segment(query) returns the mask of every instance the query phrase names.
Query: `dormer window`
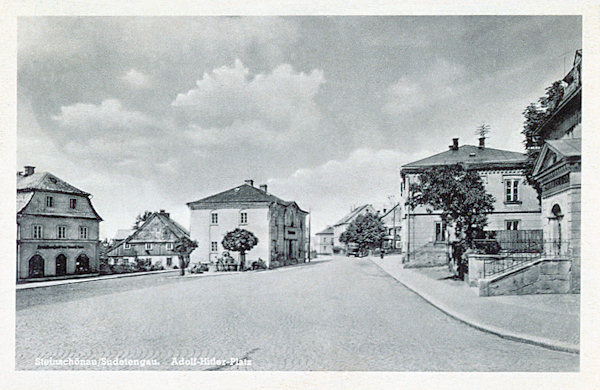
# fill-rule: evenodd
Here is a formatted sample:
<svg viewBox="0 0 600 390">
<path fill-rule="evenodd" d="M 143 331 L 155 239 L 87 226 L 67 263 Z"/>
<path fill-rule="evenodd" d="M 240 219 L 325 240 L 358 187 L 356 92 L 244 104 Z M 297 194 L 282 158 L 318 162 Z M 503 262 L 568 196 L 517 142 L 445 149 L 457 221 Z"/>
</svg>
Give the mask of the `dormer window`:
<svg viewBox="0 0 600 390">
<path fill-rule="evenodd" d="M 46 207 L 53 207 L 53 197 L 51 196 L 46 196 Z"/>
</svg>

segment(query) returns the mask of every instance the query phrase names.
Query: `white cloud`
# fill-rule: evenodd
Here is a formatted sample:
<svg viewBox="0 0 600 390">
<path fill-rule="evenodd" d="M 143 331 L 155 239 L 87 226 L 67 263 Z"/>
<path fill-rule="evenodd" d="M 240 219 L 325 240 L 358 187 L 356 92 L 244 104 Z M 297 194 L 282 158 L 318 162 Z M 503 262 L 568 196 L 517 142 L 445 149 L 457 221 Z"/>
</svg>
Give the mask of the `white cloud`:
<svg viewBox="0 0 600 390">
<path fill-rule="evenodd" d="M 386 101 L 382 109 L 384 113 L 393 116 L 400 116 L 422 111 L 434 104 L 450 97 L 456 96 L 458 92 L 464 88 L 462 77 L 464 73 L 463 67 L 457 64 L 441 59 L 432 64 L 427 70 L 422 73 L 412 77 L 406 76 L 401 77 L 398 81 L 389 87 L 386 92 Z"/>
<path fill-rule="evenodd" d="M 121 80 L 125 81 L 135 87 L 140 89 L 147 88 L 151 86 L 150 78 L 146 75 L 131 68 L 124 76 L 120 77 Z"/>
<path fill-rule="evenodd" d="M 141 128 L 155 125 L 155 121 L 142 112 L 128 110 L 122 106 L 121 102 L 117 99 L 108 99 L 103 101 L 99 105 L 83 103 L 78 103 L 68 106 L 62 106 L 59 114 L 52 117 L 55 120 L 64 128 L 74 129 L 81 131 L 96 132 L 110 130 L 137 130 Z"/>
<path fill-rule="evenodd" d="M 258 74 L 250 78 L 250 72 L 240 60 L 236 60 L 233 67 L 223 66 L 203 75 L 203 79 L 196 81 L 196 87 L 185 93 L 178 94 L 172 105 L 183 109 L 203 125 L 214 126 L 227 126 L 236 121 L 252 121 L 259 120 L 279 127 L 284 130 L 309 118 L 319 117 L 319 111 L 314 99 L 321 85 L 325 82 L 323 71 L 315 69 L 309 73 L 295 72 L 291 65 L 283 64 L 274 68 L 270 74 Z"/>
<path fill-rule="evenodd" d="M 376 150 L 364 148 L 355 150 L 344 160 L 332 160 L 313 168 L 304 168 L 296 170 L 293 174 L 286 178 L 273 178 L 268 180 L 269 190 L 274 194 L 284 199 L 297 201 L 301 207 L 312 210 L 314 232 L 318 231 L 335 222 L 349 212 L 352 205 L 371 203 L 376 206 L 388 203 L 388 195 L 395 195 L 399 200 L 399 167 L 420 157 L 422 152 L 417 155 L 391 150 Z"/>
</svg>

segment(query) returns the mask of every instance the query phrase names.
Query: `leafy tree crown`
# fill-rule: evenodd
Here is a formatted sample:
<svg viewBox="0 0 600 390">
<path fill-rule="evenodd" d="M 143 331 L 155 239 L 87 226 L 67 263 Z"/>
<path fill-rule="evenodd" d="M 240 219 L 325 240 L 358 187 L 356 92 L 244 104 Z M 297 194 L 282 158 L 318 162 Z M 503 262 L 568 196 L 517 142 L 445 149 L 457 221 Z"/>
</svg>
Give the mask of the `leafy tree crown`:
<svg viewBox="0 0 600 390">
<path fill-rule="evenodd" d="M 243 254 L 251 249 L 258 244 L 258 239 L 253 233 L 249 231 L 244 229 L 236 228 L 236 229 L 227 233 L 222 240 L 222 244 L 225 249 Z"/>
<path fill-rule="evenodd" d="M 353 243 L 358 244 L 359 248 L 363 249 L 380 247 L 386 233 L 386 229 L 383 222 L 379 216 L 369 212 L 358 216 L 351 222 L 346 230 L 340 236 L 339 241 L 345 243 Z"/>
</svg>

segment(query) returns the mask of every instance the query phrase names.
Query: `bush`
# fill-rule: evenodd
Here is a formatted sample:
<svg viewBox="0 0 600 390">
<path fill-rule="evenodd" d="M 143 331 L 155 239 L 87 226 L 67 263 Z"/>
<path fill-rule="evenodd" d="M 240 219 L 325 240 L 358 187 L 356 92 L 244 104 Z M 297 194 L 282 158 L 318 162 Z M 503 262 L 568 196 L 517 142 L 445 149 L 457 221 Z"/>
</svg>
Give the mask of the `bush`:
<svg viewBox="0 0 600 390">
<path fill-rule="evenodd" d="M 273 261 L 272 261 L 270 265 L 270 269 L 274 269 L 279 267 L 281 266 L 279 261 L 275 260 Z"/>
<path fill-rule="evenodd" d="M 263 270 L 267 268 L 266 264 L 260 257 L 259 259 L 253 262 L 252 263 L 252 269 L 255 270 L 263 269 Z"/>
<path fill-rule="evenodd" d="M 99 274 L 102 275 L 108 275 L 113 273 L 110 266 L 108 264 L 102 263 L 99 266 Z"/>
<path fill-rule="evenodd" d="M 497 254 L 500 252 L 501 248 L 500 244 L 496 240 L 488 239 L 477 239 L 473 241 L 475 249 L 477 253 L 490 254 Z"/>
<path fill-rule="evenodd" d="M 209 268 L 208 265 L 209 264 L 196 263 L 198 264 L 195 264 L 191 267 L 190 272 L 196 274 L 200 274 L 204 272 L 207 272 Z"/>
</svg>

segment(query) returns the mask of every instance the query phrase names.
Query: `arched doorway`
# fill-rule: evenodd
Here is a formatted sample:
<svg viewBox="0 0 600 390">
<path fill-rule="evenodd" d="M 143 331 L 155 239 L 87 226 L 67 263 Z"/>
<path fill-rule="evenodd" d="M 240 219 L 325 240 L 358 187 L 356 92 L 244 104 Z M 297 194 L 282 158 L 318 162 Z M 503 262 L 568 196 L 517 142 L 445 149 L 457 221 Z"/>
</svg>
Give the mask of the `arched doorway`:
<svg viewBox="0 0 600 390">
<path fill-rule="evenodd" d="M 56 258 L 56 274 L 57 276 L 61 276 L 66 275 L 67 271 L 67 259 L 65 255 L 63 254 L 59 254 Z"/>
<path fill-rule="evenodd" d="M 76 265 L 75 269 L 76 273 L 84 273 L 89 272 L 90 268 L 89 267 L 89 259 L 87 255 L 85 254 L 81 254 L 77 257 L 76 261 Z"/>
<path fill-rule="evenodd" d="M 29 261 L 29 272 L 28 274 L 29 278 L 44 277 L 44 259 L 39 255 L 34 255 Z"/>
</svg>

